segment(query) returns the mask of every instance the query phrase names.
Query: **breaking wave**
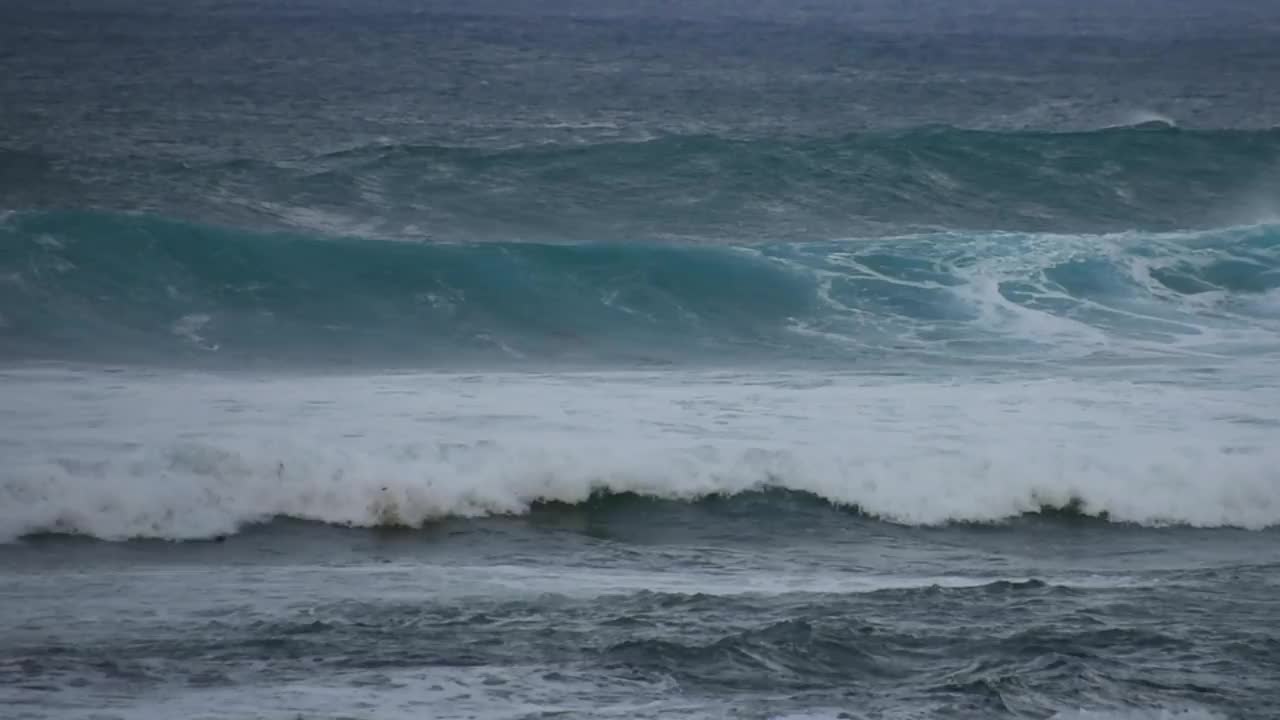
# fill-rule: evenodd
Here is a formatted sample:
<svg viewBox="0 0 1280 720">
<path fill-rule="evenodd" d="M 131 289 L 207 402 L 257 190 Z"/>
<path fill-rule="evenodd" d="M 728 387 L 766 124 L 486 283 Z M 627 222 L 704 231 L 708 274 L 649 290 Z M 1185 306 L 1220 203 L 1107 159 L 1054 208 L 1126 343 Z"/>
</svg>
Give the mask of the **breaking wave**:
<svg viewBox="0 0 1280 720">
<path fill-rule="evenodd" d="M 0 221 L 0 348 L 5 359 L 226 363 L 252 362 L 429 365 L 472 362 L 674 363 L 762 357 L 842 362 L 918 358 L 1011 358 L 1061 361 L 1084 357 L 1140 357 L 1269 351 L 1280 323 L 1280 226 L 1262 225 L 1192 232 L 1085 235 L 957 231 L 883 238 L 729 245 L 632 243 L 418 243 L 258 233 L 137 215 L 26 211 Z"/>
<path fill-rule="evenodd" d="M 37 533 L 81 534 L 111 540 L 138 538 L 195 539 L 217 537 L 282 517 L 354 527 L 416 527 L 442 519 L 578 511 L 657 517 L 655 503 L 735 502 L 736 511 L 776 523 L 798 514 L 801 521 L 818 506 L 832 506 L 893 523 L 928 526 L 955 523 L 998 523 L 1036 514 L 1058 519 L 1087 518 L 1150 526 L 1236 527 L 1258 529 L 1280 525 L 1280 488 L 1272 473 L 1280 459 L 1274 448 L 1170 448 L 1165 456 L 1096 456 L 1092 446 L 1039 459 L 1031 471 L 1028 455 L 993 452 L 979 445 L 969 453 L 865 457 L 828 448 L 809 452 L 701 447 L 686 450 L 625 447 L 562 449 L 494 443 L 415 445 L 373 454 L 340 448 L 291 446 L 278 440 L 250 447 L 190 441 L 93 460 L 54 459 L 6 467 L 0 487 L 0 541 Z"/>
</svg>

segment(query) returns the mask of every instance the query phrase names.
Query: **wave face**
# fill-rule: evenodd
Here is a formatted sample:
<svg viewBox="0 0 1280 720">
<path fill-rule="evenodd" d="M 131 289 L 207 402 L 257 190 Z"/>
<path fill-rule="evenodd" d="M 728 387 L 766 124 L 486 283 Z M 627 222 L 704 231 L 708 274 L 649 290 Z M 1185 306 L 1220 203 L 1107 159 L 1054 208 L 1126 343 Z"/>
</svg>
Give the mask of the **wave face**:
<svg viewBox="0 0 1280 720">
<path fill-rule="evenodd" d="M 66 212 L 13 214 L 0 225 L 0 334 L 6 359 L 184 362 L 444 363 L 483 360 L 498 362 L 669 363 L 777 358 L 833 362 L 992 359 L 1059 362 L 1080 359 L 1220 356 L 1246 349 L 1255 354 L 1273 352 L 1280 315 L 1280 226 L 1266 225 L 1190 233 L 1089 235 L 948 232 L 864 240 L 726 245 L 654 244 L 414 243 L 245 232 L 136 215 Z"/>
<path fill-rule="evenodd" d="M 577 142 L 520 142 L 502 148 L 479 144 L 416 144 L 391 140 L 310 152 L 176 157 L 139 152 L 123 155 L 60 154 L 44 150 L 0 150 L 0 188 L 22 207 L 134 208 L 225 225 L 442 241 L 678 241 L 750 243 L 925 232 L 948 229 L 1099 233 L 1135 228 L 1166 231 L 1237 224 L 1277 217 L 1276 191 L 1280 186 L 1280 130 L 1183 130 L 1162 119 L 1134 117 L 1136 124 L 1085 132 L 973 131 L 947 128 L 868 132 L 837 137 L 805 138 L 663 134 L 621 139 L 588 135 Z M 112 178 L 110 183 L 85 183 L 85 178 Z"/>
</svg>

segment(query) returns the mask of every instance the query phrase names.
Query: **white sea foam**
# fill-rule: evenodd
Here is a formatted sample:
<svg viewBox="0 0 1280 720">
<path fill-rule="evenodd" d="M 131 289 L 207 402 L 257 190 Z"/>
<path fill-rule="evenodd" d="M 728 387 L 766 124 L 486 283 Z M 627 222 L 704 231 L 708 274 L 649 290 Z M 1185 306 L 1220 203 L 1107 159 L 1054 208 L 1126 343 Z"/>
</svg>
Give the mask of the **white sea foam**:
<svg viewBox="0 0 1280 720">
<path fill-rule="evenodd" d="M 859 332 L 849 332 L 850 339 L 861 340 L 868 325 L 891 318 L 895 343 L 919 330 L 932 331 L 950 324 L 956 332 L 971 340 L 1000 340 L 1031 345 L 1038 356 L 1047 350 L 1060 359 L 1110 352 L 1134 357 L 1216 355 L 1246 346 L 1271 352 L 1280 327 L 1268 309 L 1269 293 L 1241 292 L 1213 285 L 1199 276 L 1224 261 L 1275 266 L 1277 249 L 1268 240 L 1277 230 L 1269 224 L 1200 232 L 1124 233 L 1097 235 L 993 233 L 982 235 L 943 234 L 898 237 L 876 242 L 859 242 L 833 252 L 826 245 L 794 267 L 816 264 L 840 267 L 840 272 L 818 271 L 822 300 L 838 314 L 848 316 Z M 945 292 L 953 317 L 939 320 L 900 315 L 851 315 L 852 309 L 832 296 L 830 278 L 868 278 L 927 293 Z M 892 255 L 929 263 L 935 273 L 948 277 L 947 283 L 910 276 L 890 277 L 863 266 L 853 252 Z M 1175 291 L 1158 277 L 1172 270 L 1175 275 L 1193 271 L 1202 291 L 1191 293 Z M 1076 293 L 1054 280 L 1053 273 L 1080 264 L 1076 281 L 1098 286 Z"/>
<path fill-rule="evenodd" d="M 1213 390 L 1113 381 L 1026 380 L 997 383 L 893 382 L 852 377 L 663 374 L 430 376 L 248 379 L 177 376 L 126 379 L 113 375 L 13 373 L 4 378 L 6 461 L 0 471 L 0 539 L 51 529 L 119 540 L 127 537 L 202 538 L 279 516 L 361 526 L 420 523 L 439 517 L 524 513 L 537 501 L 581 502 L 600 490 L 684 499 L 777 486 L 810 493 L 895 522 L 996 521 L 1040 508 L 1078 503 L 1083 511 L 1133 523 L 1260 528 L 1280 524 L 1280 444 L 1276 443 L 1280 398 L 1272 389 Z"/>
<path fill-rule="evenodd" d="M 1120 121 L 1107 127 L 1132 127 L 1154 125 L 1172 128 L 1178 127 L 1177 121 L 1170 116 L 1149 110 L 1133 110 L 1121 116 Z"/>
<path fill-rule="evenodd" d="M 207 350 L 217 350 L 219 346 L 209 344 L 206 339 L 200 334 L 202 329 L 213 319 L 210 315 L 202 313 L 193 313 L 182 316 L 172 324 L 171 330 L 174 334 L 186 340 L 192 344 Z"/>
</svg>

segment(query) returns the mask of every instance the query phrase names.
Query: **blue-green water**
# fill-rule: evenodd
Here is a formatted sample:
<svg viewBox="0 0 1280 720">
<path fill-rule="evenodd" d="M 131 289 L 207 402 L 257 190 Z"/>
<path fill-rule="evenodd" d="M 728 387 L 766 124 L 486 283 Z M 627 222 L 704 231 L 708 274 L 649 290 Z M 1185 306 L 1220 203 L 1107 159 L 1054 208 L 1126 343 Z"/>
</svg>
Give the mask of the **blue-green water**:
<svg viewBox="0 0 1280 720">
<path fill-rule="evenodd" d="M 19 718 L 1126 718 L 1270 718 L 1280 698 L 1280 646 L 1271 601 L 1280 582 L 1280 377 L 1280 14 L 1262 2 L 828 2 L 413 2 L 108 0 L 98 4 L 0 2 L 0 716 Z"/>
<path fill-rule="evenodd" d="M 958 231 L 847 240 L 740 243 L 574 242 L 412 242 L 229 229 L 142 216 L 80 212 L 13 214 L 0 228 L 5 359 L 205 364 L 455 366 L 462 361 L 543 368 L 558 363 L 599 366 L 718 364 L 731 352 L 735 363 L 870 369 L 906 364 L 1017 363 L 1063 367 L 1079 362 L 1201 361 L 1244 351 L 1259 360 L 1275 355 L 1280 312 L 1280 225 L 1162 233 L 1131 232 L 1102 235 Z"/>
</svg>

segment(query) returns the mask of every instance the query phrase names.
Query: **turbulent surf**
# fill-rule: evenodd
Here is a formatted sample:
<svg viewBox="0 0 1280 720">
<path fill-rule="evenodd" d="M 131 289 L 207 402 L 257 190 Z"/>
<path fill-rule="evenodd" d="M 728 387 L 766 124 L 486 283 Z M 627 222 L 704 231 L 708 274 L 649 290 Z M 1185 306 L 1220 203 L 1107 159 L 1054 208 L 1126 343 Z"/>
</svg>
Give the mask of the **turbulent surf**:
<svg viewBox="0 0 1280 720">
<path fill-rule="evenodd" d="M 1248 0 L 1027 2 L 500 0 L 116 0 L 0 3 L 0 715 L 28 720 L 439 718 L 846 720 L 1270 720 L 1280 705 L 1280 541 L 1280 6 Z"/>
</svg>

